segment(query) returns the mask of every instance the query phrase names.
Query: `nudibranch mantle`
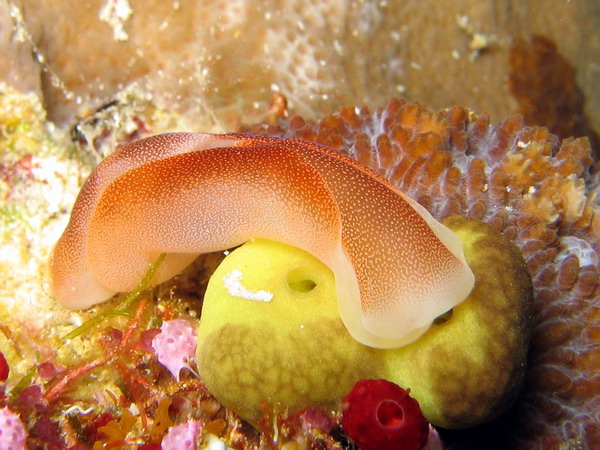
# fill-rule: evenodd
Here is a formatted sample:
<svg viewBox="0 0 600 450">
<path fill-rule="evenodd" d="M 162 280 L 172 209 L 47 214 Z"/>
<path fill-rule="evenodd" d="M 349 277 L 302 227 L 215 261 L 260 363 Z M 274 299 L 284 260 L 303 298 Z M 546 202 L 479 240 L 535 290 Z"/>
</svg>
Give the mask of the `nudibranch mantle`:
<svg viewBox="0 0 600 450">
<path fill-rule="evenodd" d="M 341 317 L 350 334 L 362 344 L 380 348 L 400 347 L 414 341 L 428 329 L 434 319 L 466 299 L 474 284 L 474 277 L 466 262 L 460 241 L 454 233 L 438 222 L 420 205 L 371 170 L 329 148 L 308 141 L 238 134 L 169 133 L 140 140 L 118 150 L 97 167 L 83 187 L 74 207 L 70 221 L 52 254 L 50 264 L 51 285 L 56 299 L 67 307 L 81 309 L 106 300 L 116 293 L 133 290 L 162 252 L 167 254 L 151 283 L 157 284 L 176 275 L 202 253 L 227 249 L 254 238 L 265 238 L 301 248 L 324 262 L 334 273 Z"/>
</svg>

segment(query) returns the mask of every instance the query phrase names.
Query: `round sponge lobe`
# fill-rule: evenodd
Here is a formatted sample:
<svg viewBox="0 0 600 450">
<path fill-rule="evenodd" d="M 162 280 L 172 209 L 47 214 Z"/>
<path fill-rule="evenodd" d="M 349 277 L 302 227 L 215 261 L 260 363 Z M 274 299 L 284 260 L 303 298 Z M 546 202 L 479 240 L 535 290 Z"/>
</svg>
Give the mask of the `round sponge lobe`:
<svg viewBox="0 0 600 450">
<path fill-rule="evenodd" d="M 379 360 L 378 351 L 355 341 L 346 330 L 339 316 L 334 276 L 322 262 L 302 250 L 277 242 L 258 239 L 244 244 L 226 257 L 211 278 L 205 296 L 199 329 L 197 357 L 199 372 L 207 387 L 217 399 L 251 423 L 256 424 L 263 413 L 261 404 L 265 403 L 276 409 L 298 410 L 309 405 L 333 408 L 359 379 L 371 377 L 378 372 Z"/>
</svg>

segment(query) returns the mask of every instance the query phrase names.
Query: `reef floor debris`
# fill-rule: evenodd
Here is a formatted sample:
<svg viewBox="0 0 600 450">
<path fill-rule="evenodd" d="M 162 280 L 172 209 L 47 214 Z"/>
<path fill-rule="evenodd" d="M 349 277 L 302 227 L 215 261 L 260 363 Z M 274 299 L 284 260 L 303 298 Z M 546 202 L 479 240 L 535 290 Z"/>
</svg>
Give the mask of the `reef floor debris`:
<svg viewBox="0 0 600 450">
<path fill-rule="evenodd" d="M 201 291 L 222 254 L 209 255 L 174 282 L 145 293 L 122 312 L 117 307 L 121 298 L 82 314 L 55 307 L 45 287 L 44 265 L 51 247 L 64 226 L 70 205 L 93 162 L 76 151 L 70 136 L 48 124 L 38 100 L 2 88 L 0 151 L 2 155 L 1 179 L 2 245 L 0 268 L 4 280 L 0 293 L 0 349 L 11 369 L 0 396 L 0 407 L 8 406 L 27 425 L 29 447 L 37 448 L 46 443 L 77 448 L 143 447 L 158 444 L 172 426 L 193 419 L 202 423 L 201 441 L 217 438 L 234 448 L 276 447 L 292 441 L 299 445 L 339 448 L 346 446 L 338 414 L 306 412 L 292 417 L 266 409 L 260 433 L 218 404 L 189 370 L 181 370 L 179 383 L 157 359 L 150 345 L 162 322 L 183 317 L 198 320 L 199 307 L 194 292 Z M 459 107 L 433 112 L 419 104 L 393 100 L 385 107 L 372 112 L 365 108 L 345 108 L 318 121 L 279 117 L 245 131 L 312 140 L 341 150 L 387 177 L 431 211 L 439 219 L 458 213 L 487 222 L 517 244 L 526 259 L 535 287 L 535 326 L 525 390 L 508 414 L 478 429 L 461 432 L 439 431 L 443 442 L 462 448 L 475 448 L 498 437 L 498 444 L 509 442 L 520 447 L 571 445 L 592 446 L 600 442 L 600 385 L 597 378 L 599 348 L 596 326 L 600 309 L 598 285 L 600 277 L 597 176 L 593 171 L 589 143 L 584 139 L 558 139 L 544 129 L 526 126 L 518 116 L 491 126 L 485 118 Z M 61 338 L 100 313 L 107 317 L 100 324 L 62 343 Z M 142 129 L 140 135 L 161 130 L 158 125 Z"/>
</svg>

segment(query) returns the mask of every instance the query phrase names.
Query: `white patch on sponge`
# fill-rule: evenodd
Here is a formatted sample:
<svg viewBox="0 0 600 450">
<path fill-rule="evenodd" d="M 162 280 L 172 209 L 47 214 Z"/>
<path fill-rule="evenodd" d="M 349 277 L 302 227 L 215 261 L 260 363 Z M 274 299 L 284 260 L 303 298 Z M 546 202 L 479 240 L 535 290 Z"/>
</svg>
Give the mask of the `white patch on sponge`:
<svg viewBox="0 0 600 450">
<path fill-rule="evenodd" d="M 263 290 L 253 291 L 245 287 L 242 283 L 243 273 L 235 268 L 230 273 L 223 277 L 224 285 L 230 295 L 232 296 L 254 301 L 269 302 L 273 299 L 274 294 Z"/>
</svg>

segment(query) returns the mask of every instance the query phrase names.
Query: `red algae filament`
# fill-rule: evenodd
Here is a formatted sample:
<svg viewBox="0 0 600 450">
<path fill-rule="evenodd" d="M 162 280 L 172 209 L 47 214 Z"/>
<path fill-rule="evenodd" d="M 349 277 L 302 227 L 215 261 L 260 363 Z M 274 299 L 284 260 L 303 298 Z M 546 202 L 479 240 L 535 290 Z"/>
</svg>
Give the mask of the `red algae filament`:
<svg viewBox="0 0 600 450">
<path fill-rule="evenodd" d="M 7 362 L 5 357 L 1 351 L 0 353 L 0 382 L 6 381 L 9 375 L 10 370 Z"/>
</svg>

